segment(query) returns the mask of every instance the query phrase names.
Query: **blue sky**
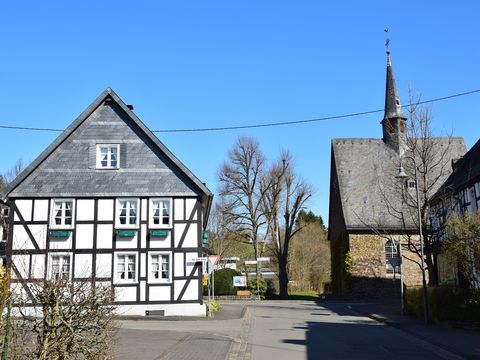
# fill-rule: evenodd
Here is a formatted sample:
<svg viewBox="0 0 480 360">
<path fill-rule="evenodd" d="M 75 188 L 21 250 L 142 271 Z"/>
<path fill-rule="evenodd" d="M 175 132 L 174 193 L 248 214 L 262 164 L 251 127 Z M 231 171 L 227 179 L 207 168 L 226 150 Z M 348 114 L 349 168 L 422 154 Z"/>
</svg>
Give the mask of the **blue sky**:
<svg viewBox="0 0 480 360">
<path fill-rule="evenodd" d="M 12 1 L 2 4 L 0 14 L 1 53 L 0 60 L 0 125 L 65 128 L 109 85 L 125 102 L 134 105 L 136 114 L 153 130 L 161 129 L 230 126 L 306 119 L 382 108 L 384 103 L 386 55 L 384 27 L 390 28 L 392 60 L 402 102 L 407 103 L 409 87 L 421 92 L 424 100 L 480 88 L 480 61 L 478 16 L 480 9 L 479 1 L 337 1 L 333 2 L 309 1 L 83 1 Z M 158 134 L 159 138 L 203 181 L 215 192 L 217 171 L 237 137 L 243 135 L 256 137 L 268 158 L 274 159 L 282 148 L 290 150 L 294 157 L 298 172 L 317 190 L 308 207 L 328 219 L 330 139 L 340 137 L 381 137 L 381 113 L 353 118 L 282 127 L 220 132 Z M 480 93 L 431 105 L 436 133 L 463 136 L 469 148 L 480 136 Z M 9 170 L 19 158 L 31 162 L 59 134 L 0 129 L 3 154 L 0 160 L 0 173 Z"/>
</svg>

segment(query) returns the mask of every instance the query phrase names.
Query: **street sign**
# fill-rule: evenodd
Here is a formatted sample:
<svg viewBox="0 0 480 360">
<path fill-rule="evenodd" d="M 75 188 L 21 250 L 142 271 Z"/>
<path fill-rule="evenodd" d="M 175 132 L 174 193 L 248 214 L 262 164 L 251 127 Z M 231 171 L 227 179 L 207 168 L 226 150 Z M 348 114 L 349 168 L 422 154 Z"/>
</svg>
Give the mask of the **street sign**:
<svg viewBox="0 0 480 360">
<path fill-rule="evenodd" d="M 270 261 L 270 257 L 258 257 L 257 260 L 259 262 L 268 262 Z"/>
<path fill-rule="evenodd" d="M 256 262 L 258 261 L 254 260 L 247 261 L 249 260 L 245 261 L 245 265 L 254 265 L 258 263 Z"/>
<path fill-rule="evenodd" d="M 205 262 L 209 259 L 206 257 L 199 257 L 195 258 L 191 258 L 193 259 L 190 261 L 195 262 Z"/>
<path fill-rule="evenodd" d="M 216 265 L 220 259 L 220 256 L 218 255 L 210 255 L 208 258 L 209 263 L 212 265 Z"/>
</svg>

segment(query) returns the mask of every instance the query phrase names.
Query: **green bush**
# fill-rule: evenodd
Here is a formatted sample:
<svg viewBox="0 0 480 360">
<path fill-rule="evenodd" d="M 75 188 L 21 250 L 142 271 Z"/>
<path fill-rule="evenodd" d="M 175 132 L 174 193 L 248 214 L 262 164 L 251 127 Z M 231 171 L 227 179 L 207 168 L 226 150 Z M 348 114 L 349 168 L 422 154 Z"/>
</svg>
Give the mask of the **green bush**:
<svg viewBox="0 0 480 360">
<path fill-rule="evenodd" d="M 238 276 L 241 274 L 237 270 L 231 269 L 222 269 L 215 271 L 214 275 L 215 295 L 236 295 L 236 289 L 233 285 L 233 276 Z"/>
<path fill-rule="evenodd" d="M 247 286 L 248 290 L 254 295 L 258 295 L 263 299 L 265 298 L 265 294 L 267 290 L 267 284 L 264 278 L 260 276 L 258 286 L 258 294 L 257 293 L 257 278 L 253 278 L 249 280 L 248 279 Z"/>
<path fill-rule="evenodd" d="M 435 322 L 448 321 L 461 321 L 465 322 L 472 321 L 480 321 L 480 289 L 467 289 L 455 287 L 448 287 L 428 287 L 428 294 L 429 315 L 431 320 Z M 421 286 L 415 286 L 406 288 L 405 295 L 405 313 L 419 317 L 423 317 L 423 291 Z"/>
</svg>

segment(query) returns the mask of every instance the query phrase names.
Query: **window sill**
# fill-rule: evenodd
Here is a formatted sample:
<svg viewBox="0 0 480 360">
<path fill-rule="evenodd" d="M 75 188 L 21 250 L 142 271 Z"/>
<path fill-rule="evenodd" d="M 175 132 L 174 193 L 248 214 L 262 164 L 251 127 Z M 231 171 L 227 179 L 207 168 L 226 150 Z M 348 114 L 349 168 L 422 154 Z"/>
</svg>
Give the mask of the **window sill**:
<svg viewBox="0 0 480 360">
<path fill-rule="evenodd" d="M 164 284 L 172 284 L 172 280 L 164 280 L 152 279 L 148 279 L 148 282 L 146 283 L 151 284 L 161 285 Z"/>
<path fill-rule="evenodd" d="M 113 283 L 113 285 L 119 285 L 117 286 L 126 285 L 133 285 L 138 284 L 138 280 L 133 281 L 121 280 L 115 280 Z"/>
</svg>

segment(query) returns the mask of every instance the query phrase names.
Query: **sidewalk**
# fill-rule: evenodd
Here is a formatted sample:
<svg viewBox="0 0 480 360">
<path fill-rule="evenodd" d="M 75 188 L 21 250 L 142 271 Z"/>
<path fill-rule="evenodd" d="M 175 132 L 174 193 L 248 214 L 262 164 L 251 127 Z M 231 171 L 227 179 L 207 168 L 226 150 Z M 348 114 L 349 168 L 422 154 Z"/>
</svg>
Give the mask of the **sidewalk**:
<svg viewBox="0 0 480 360">
<path fill-rule="evenodd" d="M 400 306 L 398 302 L 385 303 L 375 302 L 370 303 L 352 304 L 351 309 L 361 314 L 394 327 L 419 338 L 442 349 L 469 359 L 480 359 L 480 332 L 453 328 L 446 325 L 441 325 L 434 324 L 426 325 L 420 320 L 410 317 L 401 315 Z"/>
</svg>

